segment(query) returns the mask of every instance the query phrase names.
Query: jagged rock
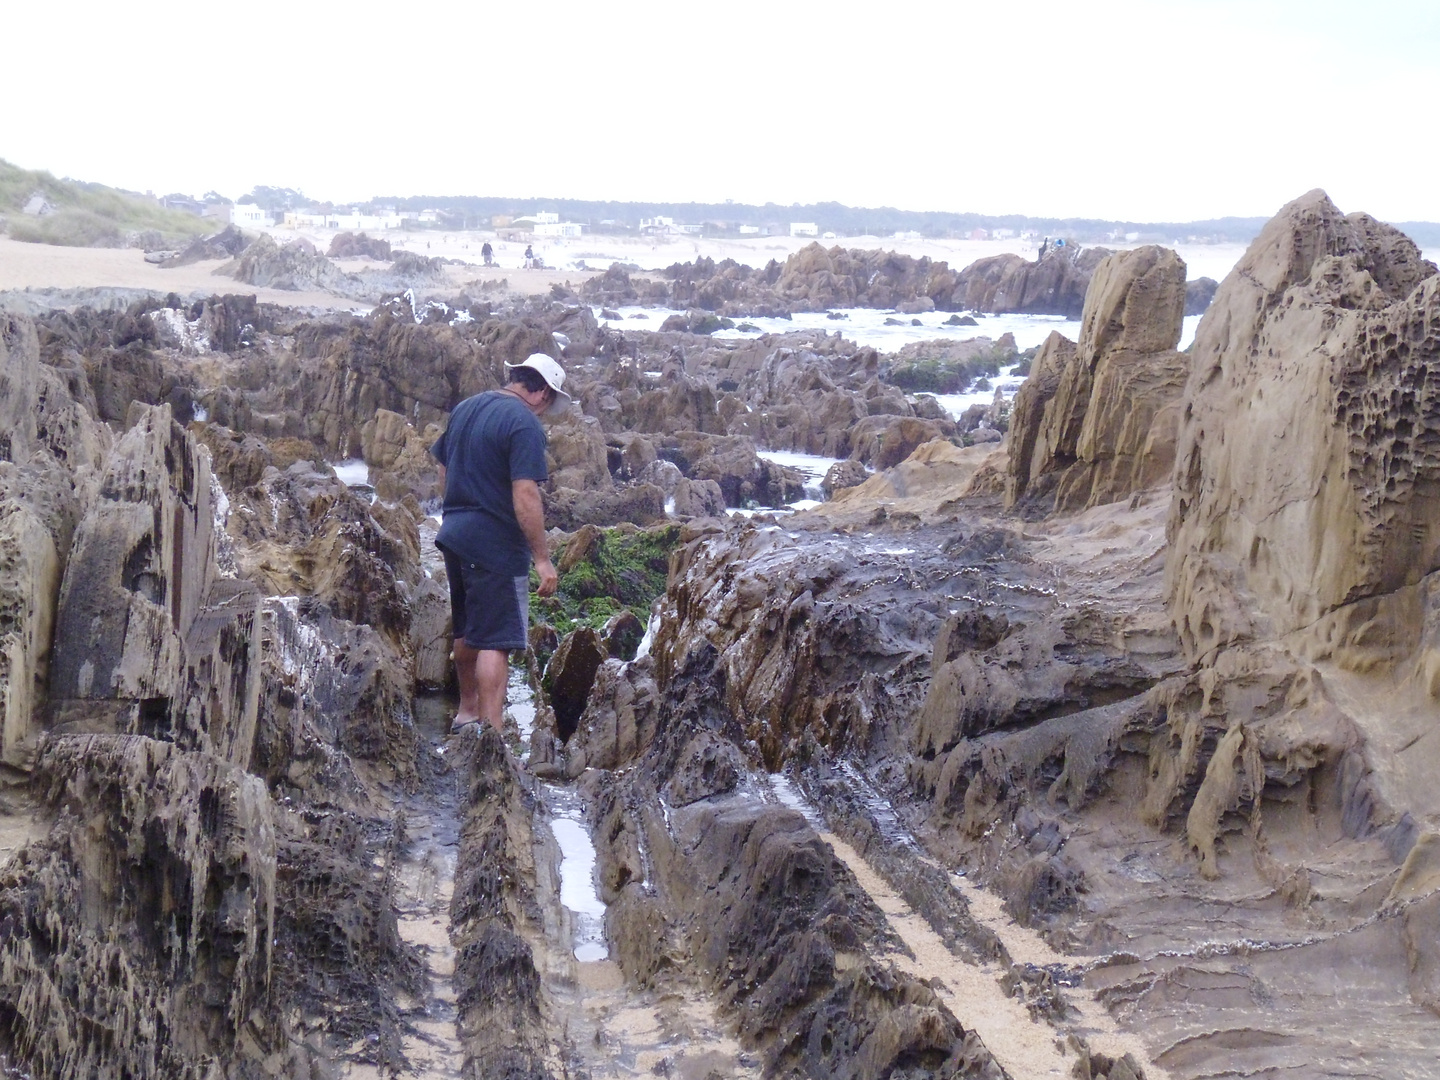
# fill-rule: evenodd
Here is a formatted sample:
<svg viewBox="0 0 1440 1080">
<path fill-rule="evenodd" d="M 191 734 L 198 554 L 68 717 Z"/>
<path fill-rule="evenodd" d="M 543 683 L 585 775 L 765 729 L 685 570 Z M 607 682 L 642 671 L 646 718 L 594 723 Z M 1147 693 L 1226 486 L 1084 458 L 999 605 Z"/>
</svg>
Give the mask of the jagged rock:
<svg viewBox="0 0 1440 1080">
<path fill-rule="evenodd" d="M 983 1046 L 965 1044 L 965 1033 L 930 989 L 876 960 L 868 949 L 894 948 L 886 920 L 800 814 L 738 791 L 752 767 L 733 741 L 703 722 L 692 706 L 709 700 L 725 680 L 718 651 L 696 650 L 669 685 L 669 700 L 640 767 L 603 775 L 596 787 L 598 873 L 602 894 L 611 898 L 606 930 L 627 977 L 643 986 L 673 967 L 696 969 L 712 986 L 725 987 L 725 1007 L 738 1015 L 741 1037 L 764 1051 L 766 1071 L 820 1075 L 889 1076 L 902 1062 L 929 1076 L 950 1061 L 957 1072 L 983 1075 L 994 1066 Z"/>
<path fill-rule="evenodd" d="M 1215 280 L 1207 277 L 1187 281 L 1186 287 L 1184 316 L 1202 315 L 1208 308 L 1219 285 Z"/>
<path fill-rule="evenodd" d="M 582 298 L 590 304 L 602 304 L 613 307 L 632 305 L 642 303 L 659 303 L 668 299 L 668 290 L 664 283 L 643 279 L 638 284 L 633 282 L 628 272 L 619 264 L 613 264 L 605 273 L 589 279 L 582 284 L 579 291 Z"/>
<path fill-rule="evenodd" d="M 604 433 L 597 418 L 576 414 L 572 409 L 571 414 L 550 425 L 548 431 L 548 455 L 551 460 L 550 483 L 555 488 L 569 488 L 581 491 L 589 490 L 608 491 L 613 487 Z"/>
<path fill-rule="evenodd" d="M 100 496 L 79 525 L 62 587 L 55 630 L 57 647 L 50 677 L 53 698 L 117 703 L 126 715 L 119 730 L 134 730 L 142 712 L 168 711 L 180 693 L 185 640 L 214 580 L 214 525 L 208 456 L 171 417 L 169 407 L 136 406 L 133 423 L 108 458 Z"/>
<path fill-rule="evenodd" d="M 647 660 L 629 663 L 613 656 L 598 667 L 587 702 L 567 747 L 565 770 L 570 777 L 578 777 L 588 768 L 616 768 L 633 761 L 647 748 L 654 733 L 658 696 L 653 677 L 653 664 Z"/>
<path fill-rule="evenodd" d="M 47 743 L 36 770 L 57 822 L 49 838 L 8 864 L 0 881 L 0 920 L 7 928 L 0 951 L 7 1022 L 2 1044 L 33 1076 L 207 1076 L 219 1060 L 259 1071 L 266 1056 L 281 1062 L 289 1055 L 271 983 L 276 901 L 276 835 L 271 801 L 261 780 L 213 757 L 140 736 L 65 736 Z"/>
<path fill-rule="evenodd" d="M 412 779 L 417 775 L 417 741 L 410 710 L 414 681 L 395 645 L 372 628 L 338 618 L 323 604 L 309 597 L 267 597 L 263 614 L 262 686 L 251 767 L 271 784 L 293 793 L 363 806 L 366 797 L 357 764 L 374 766 L 387 776 Z"/>
<path fill-rule="evenodd" d="M 409 496 L 422 503 L 442 497 L 437 464 L 428 449 L 440 438 L 441 430 L 438 425 L 429 425 L 422 434 L 397 413 L 378 409 L 374 419 L 361 429 L 362 456 L 370 468 L 370 481 L 379 499 L 397 503 Z"/>
<path fill-rule="evenodd" d="M 1050 314 L 1078 318 L 1082 313 L 1091 276 L 1099 264 L 1112 253 L 1102 247 L 1082 248 L 1068 246 L 1051 250 L 1037 263 L 1013 254 L 1002 254 L 981 259 L 962 270 L 956 279 L 953 293 L 948 297 L 946 309 L 1001 313 Z"/>
<path fill-rule="evenodd" d="M 626 661 L 635 659 L 636 651 L 645 633 L 645 624 L 631 611 L 627 609 L 611 617 L 600 631 L 603 644 L 610 657 Z"/>
<path fill-rule="evenodd" d="M 306 435 L 339 457 L 359 457 L 362 451 L 364 426 L 383 408 L 406 417 L 418 430 L 444 421 L 452 407 L 468 396 L 503 385 L 505 362 L 517 363 L 533 352 L 556 352 L 548 330 L 494 319 L 479 328 L 416 323 L 383 306 L 371 318 L 341 327 L 315 327 L 297 340 L 297 351 L 310 369 L 279 393 L 283 405 L 299 417 Z"/>
<path fill-rule="evenodd" d="M 1181 390 L 1190 367 L 1186 358 L 1174 350 L 1180 334 L 1185 292 L 1185 266 L 1172 251 L 1152 246 L 1110 256 L 1096 269 L 1086 303 L 1079 344 L 1073 347 L 1057 334 L 1051 334 L 1035 358 L 1033 374 L 1018 394 L 1011 423 L 1006 505 L 1054 492 L 1054 509 L 1064 511 L 1115 501 L 1164 480 L 1172 464 Z"/>
<path fill-rule="evenodd" d="M 457 953 L 455 975 L 459 1014 L 458 1028 L 465 1054 L 467 1075 L 549 1080 L 553 1075 L 546 1063 L 559 1055 L 548 1035 L 541 978 L 530 943 L 544 936 L 540 920 L 523 882 L 535 880 L 536 839 L 530 827 L 534 807 L 499 735 L 487 725 L 480 725 L 476 735 L 466 736 L 462 748 L 466 795 L 453 899 L 450 912 L 453 938 Z"/>
<path fill-rule="evenodd" d="M 1404 654 L 1418 641 L 1417 614 L 1402 615 L 1423 578 L 1440 566 L 1433 478 L 1440 478 L 1426 435 L 1440 416 L 1428 373 L 1440 359 L 1440 279 L 1405 235 L 1363 214 L 1342 215 L 1322 192 L 1314 191 L 1289 204 L 1269 223 L 1219 289 L 1197 335 L 1177 454 L 1167 579 L 1187 656 L 1198 658 L 1237 640 L 1274 637 L 1311 626 L 1337 655 Z"/>
<path fill-rule="evenodd" d="M 868 402 L 857 391 L 841 387 L 831 368 L 829 360 L 811 351 L 783 347 L 772 350 L 741 382 L 735 408 L 725 427 L 730 434 L 745 436 L 766 447 L 834 457 L 846 457 L 852 449 L 852 426 L 869 412 Z M 721 403 L 721 413 L 725 413 L 726 402 Z"/>
<path fill-rule="evenodd" d="M 1005 480 L 1006 506 L 1013 506 L 1027 490 L 1039 471 L 1057 460 L 1058 456 L 1050 441 L 1058 434 L 1063 436 L 1065 428 L 1053 419 L 1046 423 L 1046 410 L 1058 390 L 1062 373 L 1075 362 L 1076 345 L 1057 331 L 1052 331 L 1043 342 L 1032 363 L 1031 373 L 1015 395 L 1008 435 L 1007 470 Z"/>
<path fill-rule="evenodd" d="M 837 492 L 860 485 L 869 477 L 869 472 L 861 462 L 852 460 L 843 460 L 830 467 L 822 481 L 822 488 L 827 498 L 833 498 Z"/>
<path fill-rule="evenodd" d="M 666 516 L 664 491 L 652 484 L 642 482 L 608 491 L 577 491 L 566 487 L 552 491 L 542 490 L 546 526 L 573 532 L 585 525 L 609 526 L 624 523 L 646 526 L 663 521 Z"/>
<path fill-rule="evenodd" d="M 240 255 L 252 242 L 232 225 L 228 225 L 218 233 L 194 240 L 184 250 L 158 263 L 163 269 L 189 265 L 200 261 L 220 259 L 232 259 Z"/>
<path fill-rule="evenodd" d="M 367 258 L 378 261 L 389 261 L 392 257 L 389 240 L 377 237 L 369 237 L 364 233 L 340 232 L 333 237 L 326 253 L 329 258 Z"/>
<path fill-rule="evenodd" d="M 27 766 L 39 733 L 38 710 L 45 696 L 60 588 L 75 529 L 84 507 L 94 498 L 99 463 L 109 440 L 109 430 L 94 423 L 75 401 L 54 371 L 41 363 L 34 324 L 26 317 L 0 314 L 0 761 L 13 766 Z"/>
<path fill-rule="evenodd" d="M 565 636 L 547 665 L 544 679 L 555 715 L 557 733 L 562 740 L 568 740 L 574 732 L 586 705 L 597 671 L 609 654 L 598 632 L 587 627 L 582 627 Z"/>
<path fill-rule="evenodd" d="M 852 432 L 853 448 L 851 458 L 863 465 L 867 464 L 879 471 L 897 465 L 911 455 L 919 446 L 938 438 L 948 438 L 956 433 L 953 422 L 926 420 L 913 417 L 880 414 L 867 417 L 856 424 Z"/>
<path fill-rule="evenodd" d="M 421 581 L 419 535 L 415 520 L 405 508 L 370 504 L 329 473 L 301 460 L 283 471 L 267 467 L 259 483 L 232 495 L 229 532 L 237 544 L 238 573 L 261 584 L 268 595 L 303 595 L 321 600 L 340 618 L 374 627 L 399 645 L 409 640 L 412 620 L 406 593 Z"/>
<path fill-rule="evenodd" d="M 267 234 L 262 234 L 231 263 L 215 271 L 227 274 L 243 284 L 294 291 L 332 291 L 344 294 L 354 290 L 359 280 L 341 270 L 307 243 L 293 241 L 281 247 Z"/>
<path fill-rule="evenodd" d="M 726 510 L 724 495 L 718 483 L 713 480 L 692 480 L 682 477 L 676 483 L 673 496 L 674 502 L 673 512 L 677 515 L 695 517 L 708 517 L 722 515 Z"/>
<path fill-rule="evenodd" d="M 639 483 L 651 484 L 659 488 L 668 500 L 674 497 L 679 484 L 686 479 L 678 466 L 670 461 L 656 458 L 649 463 L 638 473 L 636 478 Z"/>
<path fill-rule="evenodd" d="M 411 614 L 410 633 L 410 648 L 414 656 L 414 677 L 417 685 L 425 687 L 442 687 L 448 680 L 453 636 L 448 585 L 444 580 L 442 568 L 440 579 L 428 576 L 422 579 L 412 591 L 409 602 Z"/>
</svg>

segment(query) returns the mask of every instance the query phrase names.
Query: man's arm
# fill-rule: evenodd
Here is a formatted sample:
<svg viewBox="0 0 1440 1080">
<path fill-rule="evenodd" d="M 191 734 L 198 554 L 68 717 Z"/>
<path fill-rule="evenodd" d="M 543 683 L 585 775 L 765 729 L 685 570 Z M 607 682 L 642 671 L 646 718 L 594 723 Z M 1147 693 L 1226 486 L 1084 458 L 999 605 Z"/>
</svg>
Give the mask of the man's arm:
<svg viewBox="0 0 1440 1080">
<path fill-rule="evenodd" d="M 558 575 L 549 557 L 543 519 L 543 506 L 538 486 L 534 480 L 513 480 L 512 485 L 512 497 L 516 517 L 530 547 L 535 566 L 540 578 L 538 593 L 541 597 L 555 594 L 558 587 Z"/>
</svg>

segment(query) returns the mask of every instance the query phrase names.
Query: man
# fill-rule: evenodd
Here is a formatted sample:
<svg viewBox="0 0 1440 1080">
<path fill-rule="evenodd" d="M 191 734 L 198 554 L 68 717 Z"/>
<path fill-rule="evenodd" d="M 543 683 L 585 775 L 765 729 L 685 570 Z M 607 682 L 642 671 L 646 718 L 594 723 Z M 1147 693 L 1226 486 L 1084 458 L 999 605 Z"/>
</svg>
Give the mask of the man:
<svg viewBox="0 0 1440 1080">
<path fill-rule="evenodd" d="M 451 731 L 482 721 L 502 730 L 508 671 L 508 651 L 528 647 L 529 570 L 532 558 L 540 579 L 539 596 L 553 595 L 559 578 L 548 554 L 539 484 L 547 478 L 546 437 L 537 417 L 563 413 L 571 402 L 563 390 L 565 371 L 553 358 L 537 352 L 518 365 L 506 365 L 510 380 L 503 389 L 481 393 L 462 401 L 451 414 L 447 429 L 430 451 L 439 463 L 443 489 L 443 522 L 435 542 L 444 555 L 451 596 L 454 657 L 462 699 Z"/>
</svg>

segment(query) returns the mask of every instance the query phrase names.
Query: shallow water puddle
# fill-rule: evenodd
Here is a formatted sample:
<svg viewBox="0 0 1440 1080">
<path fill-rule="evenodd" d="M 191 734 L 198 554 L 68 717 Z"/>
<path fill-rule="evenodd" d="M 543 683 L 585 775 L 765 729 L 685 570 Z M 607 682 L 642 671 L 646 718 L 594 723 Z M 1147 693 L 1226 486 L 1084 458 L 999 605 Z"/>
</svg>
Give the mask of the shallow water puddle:
<svg viewBox="0 0 1440 1080">
<path fill-rule="evenodd" d="M 530 687 L 524 669 L 511 666 L 508 677 L 506 710 L 515 721 L 519 733 L 523 751 L 521 760 L 528 758 L 529 743 L 534 730 L 536 707 L 533 692 Z"/>
<path fill-rule="evenodd" d="M 561 852 L 560 877 L 560 900 L 573 917 L 574 932 L 573 951 L 576 960 L 588 963 L 609 959 L 609 951 L 604 934 L 605 905 L 598 895 L 595 879 L 596 852 L 588 829 L 584 823 L 580 799 L 574 791 L 551 784 L 540 783 L 550 815 L 550 826 Z"/>
</svg>

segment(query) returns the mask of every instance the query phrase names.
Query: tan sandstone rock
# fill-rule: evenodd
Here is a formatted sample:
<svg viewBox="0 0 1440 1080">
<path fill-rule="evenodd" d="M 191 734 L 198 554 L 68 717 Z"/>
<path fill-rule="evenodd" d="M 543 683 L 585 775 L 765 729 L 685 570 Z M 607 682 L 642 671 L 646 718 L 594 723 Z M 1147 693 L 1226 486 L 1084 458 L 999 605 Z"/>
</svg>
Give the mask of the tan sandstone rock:
<svg viewBox="0 0 1440 1080">
<path fill-rule="evenodd" d="M 1170 250 L 1152 246 L 1108 256 L 1096 269 L 1086 298 L 1080 340 L 1075 346 L 1053 333 L 1036 357 L 1034 374 L 1018 395 L 1011 423 L 1006 498 L 1011 507 L 1027 496 L 1042 498 L 1054 491 L 1056 511 L 1076 510 L 1117 500 L 1163 481 L 1169 475 L 1181 392 L 1188 370 L 1187 360 L 1173 348 L 1179 340 L 1185 300 L 1185 264 Z"/>
<path fill-rule="evenodd" d="M 1418 583 L 1440 566 L 1440 458 L 1431 435 L 1440 418 L 1440 278 L 1405 235 L 1363 214 L 1342 215 L 1321 191 L 1313 191 L 1286 206 L 1268 225 L 1221 287 L 1197 334 L 1177 454 L 1166 580 L 1186 653 L 1194 659 L 1245 638 L 1278 636 L 1312 626 L 1325 640 L 1322 651 L 1349 655 L 1359 665 L 1369 645 L 1394 651 L 1395 642 L 1380 642 L 1379 625 L 1392 621 L 1375 604 Z"/>
</svg>

